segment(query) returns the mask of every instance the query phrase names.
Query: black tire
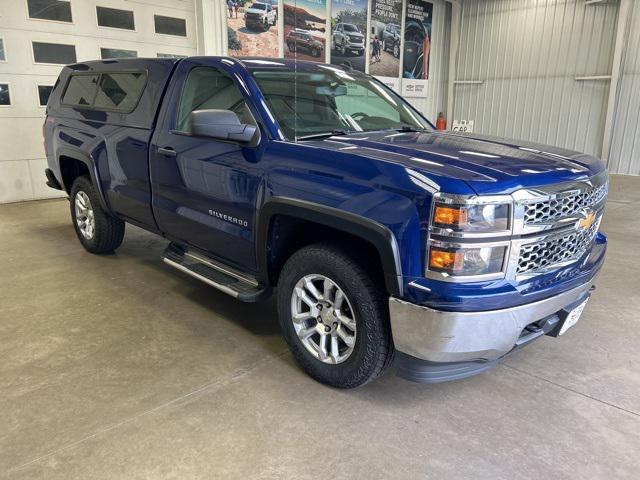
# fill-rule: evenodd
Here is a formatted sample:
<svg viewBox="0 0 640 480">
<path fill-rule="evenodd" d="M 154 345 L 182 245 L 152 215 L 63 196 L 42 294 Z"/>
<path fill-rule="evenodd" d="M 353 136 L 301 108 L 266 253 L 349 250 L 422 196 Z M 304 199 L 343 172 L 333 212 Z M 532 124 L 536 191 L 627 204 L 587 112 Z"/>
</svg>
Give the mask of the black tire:
<svg viewBox="0 0 640 480">
<path fill-rule="evenodd" d="M 316 244 L 303 248 L 292 255 L 285 264 L 279 277 L 277 299 L 279 320 L 283 334 L 297 362 L 310 376 L 320 382 L 336 388 L 356 388 L 380 376 L 391 363 L 394 353 L 390 327 L 388 305 L 388 296 L 357 256 L 330 244 Z M 357 329 L 353 350 L 346 360 L 336 364 L 325 363 L 308 351 L 296 333 L 292 319 L 292 297 L 296 283 L 305 275 L 318 274 L 329 278 L 343 291 L 352 307 Z"/>
<path fill-rule="evenodd" d="M 317 48 L 313 47 L 311 51 L 311 55 L 314 57 L 319 57 L 320 55 L 320 54 Z"/>
<path fill-rule="evenodd" d="M 90 252 L 98 254 L 101 253 L 112 252 L 120 246 L 123 240 L 125 229 L 125 222 L 113 216 L 102 208 L 98 195 L 90 179 L 85 176 L 80 176 L 75 180 L 71 189 L 70 198 L 70 208 L 73 225 L 79 240 L 85 249 Z M 94 227 L 93 234 L 89 239 L 83 234 L 77 221 L 76 212 L 76 198 L 81 191 L 88 197 L 93 214 L 94 222 Z"/>
<path fill-rule="evenodd" d="M 292 52 L 292 53 L 296 51 L 296 47 L 294 43 L 288 43 L 287 45 L 290 52 Z"/>
</svg>

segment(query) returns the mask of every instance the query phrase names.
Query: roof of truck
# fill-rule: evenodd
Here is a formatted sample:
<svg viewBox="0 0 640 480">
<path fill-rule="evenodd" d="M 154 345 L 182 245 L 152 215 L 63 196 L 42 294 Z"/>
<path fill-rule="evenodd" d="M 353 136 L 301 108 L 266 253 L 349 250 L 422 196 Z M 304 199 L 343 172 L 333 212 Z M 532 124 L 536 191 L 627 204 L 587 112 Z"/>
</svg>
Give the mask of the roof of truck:
<svg viewBox="0 0 640 480">
<path fill-rule="evenodd" d="M 258 57 L 203 56 L 194 56 L 182 58 L 159 58 L 151 57 L 147 58 L 143 57 L 100 60 L 94 60 L 68 65 L 67 68 L 76 71 L 87 71 L 114 70 L 120 68 L 132 68 L 153 65 L 172 65 L 182 60 L 211 58 L 216 59 L 223 59 L 240 64 L 246 68 L 251 69 L 259 67 L 288 70 L 296 68 L 301 71 L 312 71 L 325 68 L 338 69 L 348 71 L 348 67 L 337 65 L 320 63 L 311 61 L 286 58 Z"/>
</svg>

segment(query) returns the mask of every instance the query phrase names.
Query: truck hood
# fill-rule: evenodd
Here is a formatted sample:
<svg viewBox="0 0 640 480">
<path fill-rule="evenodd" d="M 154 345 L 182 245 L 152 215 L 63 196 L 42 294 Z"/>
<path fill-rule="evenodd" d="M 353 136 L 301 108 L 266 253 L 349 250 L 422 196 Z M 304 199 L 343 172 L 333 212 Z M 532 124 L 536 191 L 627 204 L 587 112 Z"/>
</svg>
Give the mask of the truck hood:
<svg viewBox="0 0 640 480">
<path fill-rule="evenodd" d="M 323 147 L 343 149 L 336 145 L 347 146 L 349 153 L 401 164 L 420 171 L 435 181 L 443 191 L 449 191 L 447 184 L 454 179 L 464 181 L 478 194 L 497 194 L 510 193 L 514 190 L 588 178 L 605 169 L 604 163 L 595 157 L 573 151 L 527 142 L 520 142 L 503 138 L 446 132 L 395 132 L 383 131 L 332 137 L 330 141 L 321 142 Z"/>
<path fill-rule="evenodd" d="M 266 10 L 253 8 L 249 8 L 245 10 L 245 13 L 258 14 L 265 14 L 266 16 Z"/>
</svg>

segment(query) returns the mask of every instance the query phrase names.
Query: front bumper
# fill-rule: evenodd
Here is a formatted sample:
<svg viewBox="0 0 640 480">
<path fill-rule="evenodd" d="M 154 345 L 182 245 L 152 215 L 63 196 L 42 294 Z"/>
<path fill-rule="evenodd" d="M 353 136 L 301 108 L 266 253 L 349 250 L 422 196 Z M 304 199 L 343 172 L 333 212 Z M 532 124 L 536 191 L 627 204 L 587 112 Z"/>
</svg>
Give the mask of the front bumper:
<svg viewBox="0 0 640 480">
<path fill-rule="evenodd" d="M 435 382 L 459 379 L 482 372 L 494 366 L 497 360 L 513 350 L 549 332 L 565 313 L 567 308 L 576 305 L 588 298 L 594 282 L 594 278 L 584 284 L 555 296 L 527 304 L 504 309 L 472 312 L 436 310 L 391 297 L 389 303 L 394 344 L 398 354 L 399 375 L 412 380 L 427 382 Z"/>
</svg>

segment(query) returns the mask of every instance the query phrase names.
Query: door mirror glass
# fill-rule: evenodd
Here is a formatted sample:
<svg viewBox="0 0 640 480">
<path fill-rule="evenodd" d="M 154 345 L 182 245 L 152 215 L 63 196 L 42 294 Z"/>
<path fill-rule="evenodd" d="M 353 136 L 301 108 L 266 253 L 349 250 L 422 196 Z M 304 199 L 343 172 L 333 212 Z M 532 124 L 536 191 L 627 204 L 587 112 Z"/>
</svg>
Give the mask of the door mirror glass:
<svg viewBox="0 0 640 480">
<path fill-rule="evenodd" d="M 236 113 L 230 110 L 210 109 L 204 110 L 193 110 L 189 116 L 188 125 L 188 130 L 192 135 L 197 136 L 208 137 L 223 140 L 228 140 L 246 143 L 251 142 L 254 138 L 258 128 L 254 125 L 242 123 Z"/>
</svg>

